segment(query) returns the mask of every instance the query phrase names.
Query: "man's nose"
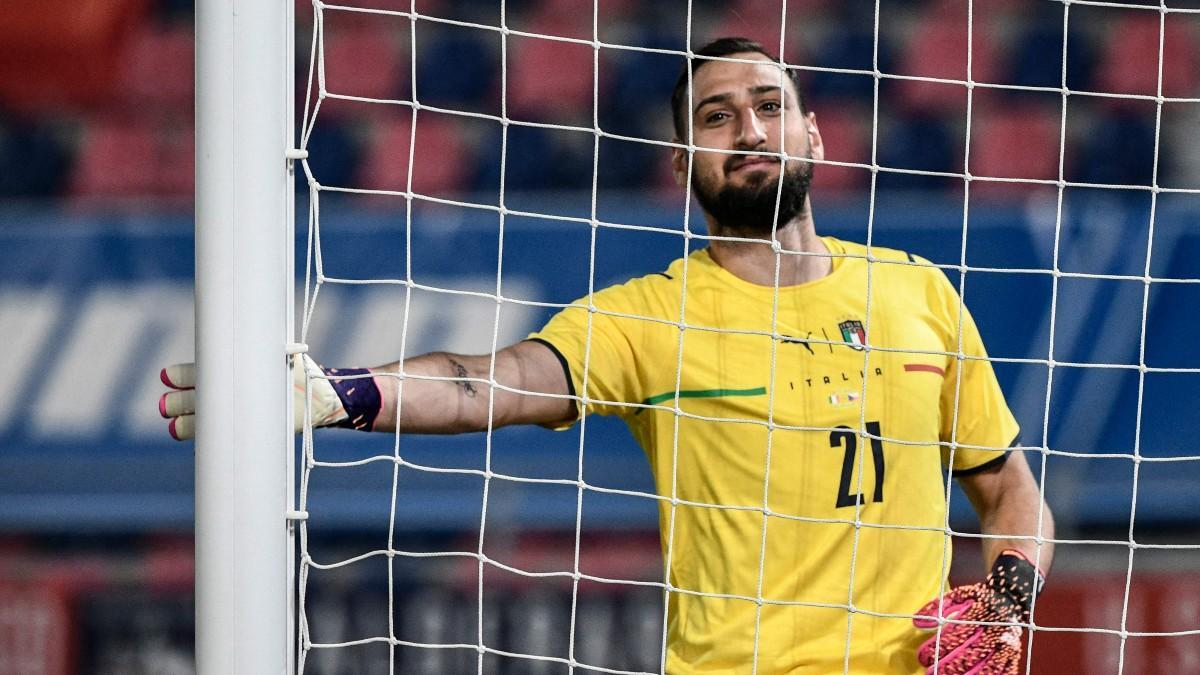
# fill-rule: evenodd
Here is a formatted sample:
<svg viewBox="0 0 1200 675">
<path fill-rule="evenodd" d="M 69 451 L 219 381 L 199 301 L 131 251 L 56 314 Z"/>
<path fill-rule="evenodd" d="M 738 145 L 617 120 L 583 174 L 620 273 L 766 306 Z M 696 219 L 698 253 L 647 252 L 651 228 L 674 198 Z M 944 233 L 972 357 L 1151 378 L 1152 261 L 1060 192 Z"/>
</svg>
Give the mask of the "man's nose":
<svg viewBox="0 0 1200 675">
<path fill-rule="evenodd" d="M 763 122 L 753 110 L 748 110 L 741 118 L 737 142 L 740 147 L 754 148 L 766 141 L 766 128 Z"/>
</svg>

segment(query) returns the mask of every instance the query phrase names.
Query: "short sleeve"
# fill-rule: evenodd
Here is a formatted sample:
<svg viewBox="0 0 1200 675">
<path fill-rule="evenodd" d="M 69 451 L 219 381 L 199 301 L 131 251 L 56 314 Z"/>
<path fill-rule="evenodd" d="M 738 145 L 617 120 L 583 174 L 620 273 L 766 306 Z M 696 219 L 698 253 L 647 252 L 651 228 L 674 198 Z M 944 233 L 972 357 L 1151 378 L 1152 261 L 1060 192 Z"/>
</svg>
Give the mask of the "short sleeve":
<svg viewBox="0 0 1200 675">
<path fill-rule="evenodd" d="M 943 462 L 951 465 L 954 475 L 966 475 L 1003 462 L 1010 447 L 1017 441 L 1019 427 L 1004 397 L 975 322 L 965 306 L 960 307 L 959 294 L 940 271 L 938 282 L 944 286 L 938 294 L 943 300 L 941 309 L 946 330 L 946 350 L 950 355 L 940 400 L 941 416 L 940 440 L 944 443 L 957 443 L 951 458 L 951 447 L 943 446 Z"/>
<path fill-rule="evenodd" d="M 563 364 L 573 391 L 588 398 L 587 411 L 595 414 L 628 416 L 640 409 L 618 404 L 642 401 L 646 396 L 639 372 L 639 363 L 646 358 L 644 343 L 646 305 L 643 295 L 633 282 L 605 289 L 592 295 L 595 311 L 589 310 L 588 297 L 581 298 L 555 314 L 540 331 L 531 334 L 528 339 L 542 342 L 555 351 Z"/>
</svg>

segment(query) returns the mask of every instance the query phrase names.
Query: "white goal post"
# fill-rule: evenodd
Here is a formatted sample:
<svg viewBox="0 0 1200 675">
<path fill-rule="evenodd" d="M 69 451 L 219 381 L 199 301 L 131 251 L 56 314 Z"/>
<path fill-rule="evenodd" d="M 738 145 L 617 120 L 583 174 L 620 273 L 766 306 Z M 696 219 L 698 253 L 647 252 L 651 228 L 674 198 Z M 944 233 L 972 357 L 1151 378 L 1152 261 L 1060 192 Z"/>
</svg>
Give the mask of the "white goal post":
<svg viewBox="0 0 1200 675">
<path fill-rule="evenodd" d="M 292 179 L 288 155 L 292 130 L 292 3 L 288 1 L 199 0 L 196 9 L 196 356 L 198 385 L 196 447 L 196 663 L 201 675 L 269 674 L 291 672 L 291 539 L 288 517 L 291 495 L 290 379 L 286 354 L 291 334 L 292 254 Z"/>
</svg>

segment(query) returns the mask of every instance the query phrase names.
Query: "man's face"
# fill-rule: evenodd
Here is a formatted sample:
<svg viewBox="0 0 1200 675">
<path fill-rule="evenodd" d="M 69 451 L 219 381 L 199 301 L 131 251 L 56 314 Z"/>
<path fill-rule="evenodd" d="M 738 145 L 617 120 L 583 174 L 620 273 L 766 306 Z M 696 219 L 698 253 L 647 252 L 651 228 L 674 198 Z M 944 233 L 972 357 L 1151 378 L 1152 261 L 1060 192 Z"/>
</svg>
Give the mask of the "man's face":
<svg viewBox="0 0 1200 675">
<path fill-rule="evenodd" d="M 794 86 L 763 54 L 751 53 L 732 54 L 730 58 L 754 60 L 760 63 L 708 62 L 695 72 L 690 114 L 694 144 L 700 148 L 771 153 L 785 152 L 793 156 L 823 159 L 823 148 L 813 115 L 801 113 Z M 692 185 L 698 199 L 709 215 L 722 225 L 752 234 L 770 233 L 774 219 L 781 164 L 779 157 L 750 154 L 734 154 L 697 150 L 693 159 Z M 812 167 L 810 162 L 791 160 L 788 165 L 779 206 L 779 225 L 786 223 L 803 210 Z M 673 161 L 676 174 L 681 182 L 687 171 L 686 152 L 677 149 Z"/>
</svg>

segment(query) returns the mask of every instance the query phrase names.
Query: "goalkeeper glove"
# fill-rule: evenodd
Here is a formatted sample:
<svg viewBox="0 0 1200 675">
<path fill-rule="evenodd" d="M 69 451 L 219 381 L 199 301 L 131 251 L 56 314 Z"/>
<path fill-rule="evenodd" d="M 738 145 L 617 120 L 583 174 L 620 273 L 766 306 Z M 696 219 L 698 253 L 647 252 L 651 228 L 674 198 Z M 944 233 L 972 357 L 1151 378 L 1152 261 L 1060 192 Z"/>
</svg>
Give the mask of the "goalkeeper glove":
<svg viewBox="0 0 1200 675">
<path fill-rule="evenodd" d="M 985 582 L 954 588 L 941 597 L 928 603 L 917 612 L 913 625 L 924 631 L 939 631 L 918 648 L 917 659 L 930 675 L 1016 675 L 1021 657 L 1021 623 L 1028 623 L 1034 597 L 1041 589 L 1043 578 L 1034 564 L 1022 553 L 1008 548 L 997 557 Z"/>
<path fill-rule="evenodd" d="M 369 375 L 368 369 L 324 369 L 306 355 L 300 354 L 293 363 L 293 428 L 297 433 L 303 430 L 306 398 L 306 380 L 311 391 L 311 420 L 314 428 L 333 426 L 370 430 L 381 408 L 382 398 L 373 377 L 355 377 L 351 379 L 329 380 L 328 376 L 343 377 Z M 190 363 L 173 365 L 163 369 L 160 374 L 161 381 L 172 390 L 164 394 L 159 401 L 159 413 L 169 420 L 168 431 L 175 440 L 193 439 L 195 431 L 195 365 Z"/>
</svg>

